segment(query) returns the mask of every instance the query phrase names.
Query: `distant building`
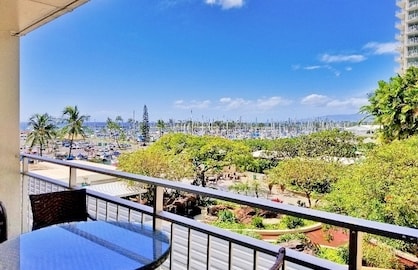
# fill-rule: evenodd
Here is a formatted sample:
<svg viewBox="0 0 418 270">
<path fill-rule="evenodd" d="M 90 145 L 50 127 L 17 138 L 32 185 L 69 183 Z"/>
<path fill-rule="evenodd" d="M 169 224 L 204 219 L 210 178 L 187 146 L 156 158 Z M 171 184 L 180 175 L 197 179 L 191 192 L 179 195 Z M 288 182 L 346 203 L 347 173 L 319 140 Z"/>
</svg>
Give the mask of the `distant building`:
<svg viewBox="0 0 418 270">
<path fill-rule="evenodd" d="M 400 44 L 399 49 L 400 54 L 398 60 L 400 67 L 400 72 L 401 74 L 405 73 L 406 69 L 412 66 L 418 67 L 418 0 L 396 0 L 397 6 L 401 9 L 396 13 L 396 17 L 400 20 L 396 25 L 396 27 L 399 31 L 399 35 L 396 37 Z"/>
<path fill-rule="evenodd" d="M 358 136 L 369 137 L 373 137 L 376 130 L 380 128 L 379 127 L 378 125 L 358 125 L 356 126 L 348 127 L 344 128 L 344 130 L 349 131 L 353 133 Z"/>
</svg>

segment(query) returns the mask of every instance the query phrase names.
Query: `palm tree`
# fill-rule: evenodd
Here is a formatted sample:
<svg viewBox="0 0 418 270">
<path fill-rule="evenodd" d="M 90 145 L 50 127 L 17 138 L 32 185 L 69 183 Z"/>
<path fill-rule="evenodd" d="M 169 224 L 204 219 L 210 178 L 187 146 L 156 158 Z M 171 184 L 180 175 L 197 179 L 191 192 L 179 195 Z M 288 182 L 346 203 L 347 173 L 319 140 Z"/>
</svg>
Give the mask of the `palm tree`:
<svg viewBox="0 0 418 270">
<path fill-rule="evenodd" d="M 80 113 L 77 107 L 78 106 L 71 107 L 73 106 L 68 106 L 64 108 L 63 113 L 63 121 L 65 125 L 62 130 L 63 134 L 68 135 L 68 136 L 70 140 L 70 144 L 69 157 L 71 156 L 71 152 L 74 139 L 79 136 L 83 137 L 84 139 L 86 136 L 86 127 L 84 126 L 84 122 L 88 120 L 90 116 L 84 115 L 80 115 Z"/>
<path fill-rule="evenodd" d="M 116 143 L 118 148 L 120 149 L 121 147 L 120 148 L 119 138 L 123 132 L 121 127 L 119 123 L 118 124 L 117 119 L 116 117 L 116 121 L 114 121 L 110 118 L 108 116 L 106 123 L 106 127 L 109 132 L 110 132 L 110 136 L 113 137 L 113 138 Z"/>
<path fill-rule="evenodd" d="M 28 135 L 27 140 L 27 144 L 28 142 L 31 149 L 36 145 L 40 145 L 40 156 L 42 156 L 42 152 L 45 145 L 47 145 L 49 140 L 51 140 L 56 133 L 56 127 L 52 120 L 51 116 L 46 113 L 44 114 L 35 114 L 30 117 L 29 122 L 29 126 L 33 129 Z"/>
<path fill-rule="evenodd" d="M 115 121 L 116 122 L 122 127 L 123 125 L 123 118 L 120 116 L 116 116 Z"/>
<path fill-rule="evenodd" d="M 160 119 L 160 120 L 157 121 L 157 127 L 159 131 L 159 136 L 161 137 L 163 133 L 163 131 L 165 128 L 165 123 L 164 121 Z"/>
<path fill-rule="evenodd" d="M 136 129 L 137 125 L 136 121 L 132 118 L 129 118 L 127 121 L 127 122 L 129 125 L 129 135 L 132 137 L 136 137 Z"/>
<path fill-rule="evenodd" d="M 129 124 L 129 128 L 132 130 L 130 131 L 134 130 L 135 120 L 132 118 L 128 118 L 127 123 Z"/>
</svg>

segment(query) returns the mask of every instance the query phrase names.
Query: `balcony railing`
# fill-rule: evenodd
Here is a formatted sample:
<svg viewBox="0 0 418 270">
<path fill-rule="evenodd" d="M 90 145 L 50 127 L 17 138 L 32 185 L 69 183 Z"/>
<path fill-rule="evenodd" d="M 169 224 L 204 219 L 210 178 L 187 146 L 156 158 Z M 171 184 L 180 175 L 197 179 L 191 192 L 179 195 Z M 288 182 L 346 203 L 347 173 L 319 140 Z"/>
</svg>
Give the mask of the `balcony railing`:
<svg viewBox="0 0 418 270">
<path fill-rule="evenodd" d="M 408 7 L 411 8 L 417 7 L 418 5 L 418 1 L 412 0 L 410 0 L 409 3 Z"/>
<path fill-rule="evenodd" d="M 22 154 L 22 178 L 24 190 L 23 198 L 27 198 L 28 194 L 54 191 L 67 189 L 75 187 L 77 182 L 77 172 L 82 170 L 144 184 L 154 189 L 154 207 L 147 206 L 121 198 L 107 195 L 88 189 L 88 213 L 100 220 L 119 220 L 144 223 L 151 223 L 156 227 L 169 233 L 172 243 L 171 257 L 162 265 L 160 269 L 268 269 L 273 263 L 278 246 L 267 242 L 225 230 L 168 212 L 163 210 L 163 189 L 168 189 L 196 194 L 205 197 L 213 198 L 302 218 L 347 229 L 349 233 L 349 265 L 341 265 L 306 254 L 292 250 L 286 250 L 286 269 L 361 269 L 361 233 L 368 233 L 411 242 L 418 243 L 418 230 L 330 213 L 241 195 L 167 180 L 100 168 L 93 166 Z M 35 171 L 28 171 L 28 160 L 37 162 L 50 163 L 63 166 L 68 169 L 68 179 L 64 181 L 43 176 Z M 23 231 L 30 229 L 31 215 L 28 200 L 23 199 Z"/>
</svg>

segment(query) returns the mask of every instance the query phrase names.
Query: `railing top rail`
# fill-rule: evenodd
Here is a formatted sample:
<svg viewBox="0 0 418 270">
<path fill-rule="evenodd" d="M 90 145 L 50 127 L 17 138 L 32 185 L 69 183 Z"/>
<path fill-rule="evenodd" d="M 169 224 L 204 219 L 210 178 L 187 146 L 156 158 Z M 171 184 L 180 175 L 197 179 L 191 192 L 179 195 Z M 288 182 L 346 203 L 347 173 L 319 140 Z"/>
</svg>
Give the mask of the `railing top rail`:
<svg viewBox="0 0 418 270">
<path fill-rule="evenodd" d="M 390 224 L 367 220 L 348 216 L 286 204 L 274 202 L 263 199 L 255 198 L 223 191 L 195 186 L 183 183 L 129 173 L 82 164 L 26 154 L 21 154 L 22 158 L 32 159 L 84 170 L 139 182 L 192 193 L 200 195 L 250 206 L 257 208 L 264 209 L 319 222 L 345 228 L 350 230 L 363 232 L 402 240 L 415 243 L 418 243 L 418 229 L 409 228 Z"/>
<path fill-rule="evenodd" d="M 175 223 L 197 231 L 206 232 L 210 232 L 210 235 L 221 238 L 234 239 L 234 243 L 237 243 L 242 246 L 251 248 L 252 247 L 257 246 L 259 251 L 272 255 L 277 255 L 277 246 L 273 246 L 267 242 L 260 241 L 252 237 L 233 233 L 227 230 L 208 225 L 209 224 L 199 223 L 199 226 L 196 226 L 196 222 L 192 219 L 187 218 L 171 213 L 163 211 L 164 212 L 158 214 L 158 217 L 162 219 L 171 221 Z M 301 252 L 290 249 L 286 250 L 286 260 L 309 268 L 321 270 L 322 269 L 347 270 L 347 265 L 342 265 L 323 259 Z"/>
</svg>

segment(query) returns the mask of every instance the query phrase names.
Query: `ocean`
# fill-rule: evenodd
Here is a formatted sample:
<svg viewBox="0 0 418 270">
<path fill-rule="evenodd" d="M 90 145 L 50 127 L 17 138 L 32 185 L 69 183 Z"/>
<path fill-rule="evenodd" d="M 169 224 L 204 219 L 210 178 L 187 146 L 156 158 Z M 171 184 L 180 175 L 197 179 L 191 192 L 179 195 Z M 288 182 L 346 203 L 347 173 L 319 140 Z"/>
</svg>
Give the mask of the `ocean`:
<svg viewBox="0 0 418 270">
<path fill-rule="evenodd" d="M 85 122 L 84 125 L 92 129 L 101 129 L 105 127 L 106 127 L 106 122 Z M 23 131 L 28 129 L 28 123 L 30 122 L 20 122 L 20 130 Z M 129 123 L 124 123 L 124 126 L 127 126 L 128 124 Z M 56 125 L 59 127 L 60 127 L 60 125 Z"/>
</svg>

